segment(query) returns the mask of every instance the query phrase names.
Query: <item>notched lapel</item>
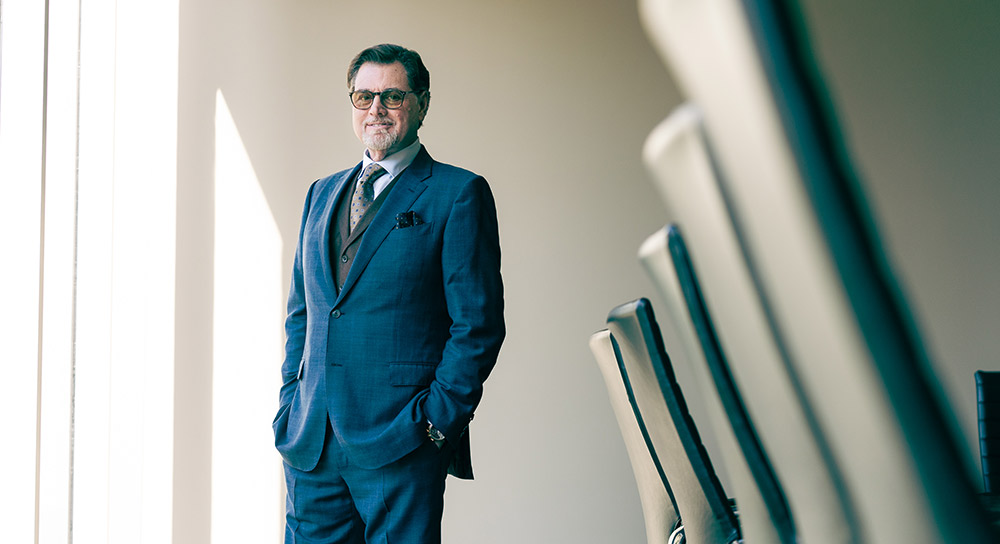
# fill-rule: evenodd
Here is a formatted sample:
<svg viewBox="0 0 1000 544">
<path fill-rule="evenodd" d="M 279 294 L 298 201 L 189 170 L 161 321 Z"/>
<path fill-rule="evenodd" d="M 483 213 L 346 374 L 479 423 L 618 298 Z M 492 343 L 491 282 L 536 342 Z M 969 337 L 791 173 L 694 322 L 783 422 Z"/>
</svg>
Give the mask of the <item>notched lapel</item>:
<svg viewBox="0 0 1000 544">
<path fill-rule="evenodd" d="M 332 224 L 337 202 L 348 185 L 349 180 L 355 179 L 357 174 L 361 167 L 361 162 L 339 179 L 331 180 L 331 187 L 324 201 L 321 215 L 315 219 L 321 223 L 319 240 L 320 250 L 320 266 L 322 266 L 324 283 L 323 290 L 327 297 L 327 302 L 332 306 L 336 299 L 336 290 L 330 256 L 331 258 L 330 236 L 332 228 L 337 228 Z"/>
</svg>

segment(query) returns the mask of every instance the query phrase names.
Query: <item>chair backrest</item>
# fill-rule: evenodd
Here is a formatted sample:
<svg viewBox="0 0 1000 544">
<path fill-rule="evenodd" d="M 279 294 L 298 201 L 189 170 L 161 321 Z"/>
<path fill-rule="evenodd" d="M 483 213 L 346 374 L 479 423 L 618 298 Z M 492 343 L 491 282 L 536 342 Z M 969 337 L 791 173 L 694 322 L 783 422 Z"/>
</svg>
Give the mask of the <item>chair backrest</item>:
<svg viewBox="0 0 1000 544">
<path fill-rule="evenodd" d="M 667 544 L 670 533 L 678 521 L 678 516 L 669 485 L 658 460 L 648 445 L 649 441 L 645 427 L 634 408 L 634 400 L 625 380 L 620 361 L 616 354 L 609 331 L 605 329 L 592 334 L 589 344 L 607 387 L 610 402 L 620 428 L 636 481 L 642 508 L 648 544 Z"/>
<path fill-rule="evenodd" d="M 842 474 L 863 538 L 875 542 L 997 542 L 970 478 L 971 456 L 956 438 L 954 425 L 933 384 L 930 364 L 881 246 L 837 126 L 794 2 L 771 0 L 641 0 L 642 17 L 684 91 L 704 112 L 707 133 L 712 137 L 744 251 L 791 364 L 790 375 L 797 380 Z"/>
<path fill-rule="evenodd" d="M 734 381 L 727 356 L 722 348 L 711 314 L 704 301 L 698 279 L 679 228 L 673 225 L 660 232 L 664 236 L 655 236 L 643 246 L 645 260 L 651 261 L 661 258 L 668 261 L 670 270 L 665 270 L 653 280 L 669 284 L 661 286 L 670 314 L 668 319 L 684 338 L 682 342 L 689 361 L 703 367 L 706 372 L 698 373 L 702 397 L 717 399 L 725 421 L 712 426 L 718 435 L 729 435 L 733 440 L 724 440 L 719 436 L 719 444 L 732 444 L 737 450 L 727 453 L 724 449 L 724 458 L 730 470 L 735 465 L 746 471 L 752 485 L 736 495 L 744 537 L 747 541 L 791 543 L 796 542 L 796 531 L 784 492 L 776 477 L 770 460 L 761 445 L 754 423 L 748 415 L 740 389 Z M 747 509 L 748 498 L 751 504 L 759 502 L 763 508 L 756 512 Z"/>
<path fill-rule="evenodd" d="M 980 455 L 984 486 L 984 492 L 991 494 L 1000 494 L 1000 372 L 979 370 L 975 374 L 977 403 Z"/>
<path fill-rule="evenodd" d="M 730 371 L 763 446 L 783 487 L 798 534 L 807 542 L 851 543 L 859 541 L 855 518 L 837 466 L 794 373 L 785 348 L 780 342 L 772 316 L 767 312 L 735 231 L 707 136 L 702 129 L 701 116 L 697 108 L 687 104 L 677 109 L 648 136 L 643 156 L 670 215 L 683 227 L 691 254 L 691 274 L 697 273 L 707 314 L 712 314 L 721 352 L 729 354 Z M 668 232 L 665 228 L 649 237 L 640 250 L 640 259 L 667 302 L 674 323 L 690 322 L 688 305 L 677 275 L 677 267 L 668 247 Z M 714 378 L 701 381 L 706 388 L 715 389 Z M 752 530 L 752 520 L 747 520 L 747 531 Z M 694 340 L 694 331 L 684 335 Z"/>
<path fill-rule="evenodd" d="M 624 378 L 631 389 L 637 416 L 644 422 L 652 452 L 659 460 L 672 491 L 688 542 L 694 544 L 729 543 L 739 539 L 738 523 L 690 415 L 666 353 L 660 332 L 648 300 L 640 299 L 617 307 L 610 312 L 607 320 L 613 343 L 621 360 Z"/>
</svg>

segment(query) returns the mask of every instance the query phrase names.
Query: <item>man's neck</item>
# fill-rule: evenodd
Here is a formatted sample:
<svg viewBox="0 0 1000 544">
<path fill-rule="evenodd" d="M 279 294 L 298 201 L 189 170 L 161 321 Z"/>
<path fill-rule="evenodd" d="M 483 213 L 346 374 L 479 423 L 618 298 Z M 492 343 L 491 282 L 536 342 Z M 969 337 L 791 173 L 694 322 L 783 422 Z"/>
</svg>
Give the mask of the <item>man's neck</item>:
<svg viewBox="0 0 1000 544">
<path fill-rule="evenodd" d="M 390 154 L 385 155 L 380 159 L 375 159 L 370 150 L 365 152 L 362 167 L 366 166 L 371 162 L 379 162 L 387 171 L 392 178 L 398 175 L 413 161 L 419 152 L 421 147 L 419 137 L 410 144 L 410 145 Z"/>
<path fill-rule="evenodd" d="M 366 148 L 365 154 L 374 161 L 381 161 L 397 153 L 401 152 L 410 147 L 420 139 L 415 137 L 414 140 L 393 150 L 391 148 L 386 150 L 374 150 L 370 148 Z"/>
</svg>

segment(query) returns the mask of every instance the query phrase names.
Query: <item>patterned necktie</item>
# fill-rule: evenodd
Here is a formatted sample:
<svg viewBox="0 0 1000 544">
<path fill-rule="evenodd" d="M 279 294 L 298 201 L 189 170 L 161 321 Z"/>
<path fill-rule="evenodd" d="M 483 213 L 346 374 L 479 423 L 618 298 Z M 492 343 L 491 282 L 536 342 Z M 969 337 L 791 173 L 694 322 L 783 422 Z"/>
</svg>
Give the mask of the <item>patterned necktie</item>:
<svg viewBox="0 0 1000 544">
<path fill-rule="evenodd" d="M 374 199 L 374 190 L 372 181 L 380 176 L 385 170 L 378 163 L 372 162 L 363 170 L 357 181 L 357 185 L 351 201 L 350 216 L 350 229 L 352 232 L 371 205 Z"/>
</svg>

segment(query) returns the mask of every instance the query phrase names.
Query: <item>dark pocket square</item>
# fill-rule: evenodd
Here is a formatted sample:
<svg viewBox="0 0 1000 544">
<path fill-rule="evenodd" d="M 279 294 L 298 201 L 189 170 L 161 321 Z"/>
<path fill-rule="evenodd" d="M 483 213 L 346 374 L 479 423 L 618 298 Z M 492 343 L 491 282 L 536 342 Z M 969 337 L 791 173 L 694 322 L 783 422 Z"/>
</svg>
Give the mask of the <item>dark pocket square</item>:
<svg viewBox="0 0 1000 544">
<path fill-rule="evenodd" d="M 399 229 L 403 228 L 412 227 L 412 226 L 422 224 L 423 220 L 413 211 L 407 211 L 396 215 L 396 223 L 395 228 Z"/>
</svg>

